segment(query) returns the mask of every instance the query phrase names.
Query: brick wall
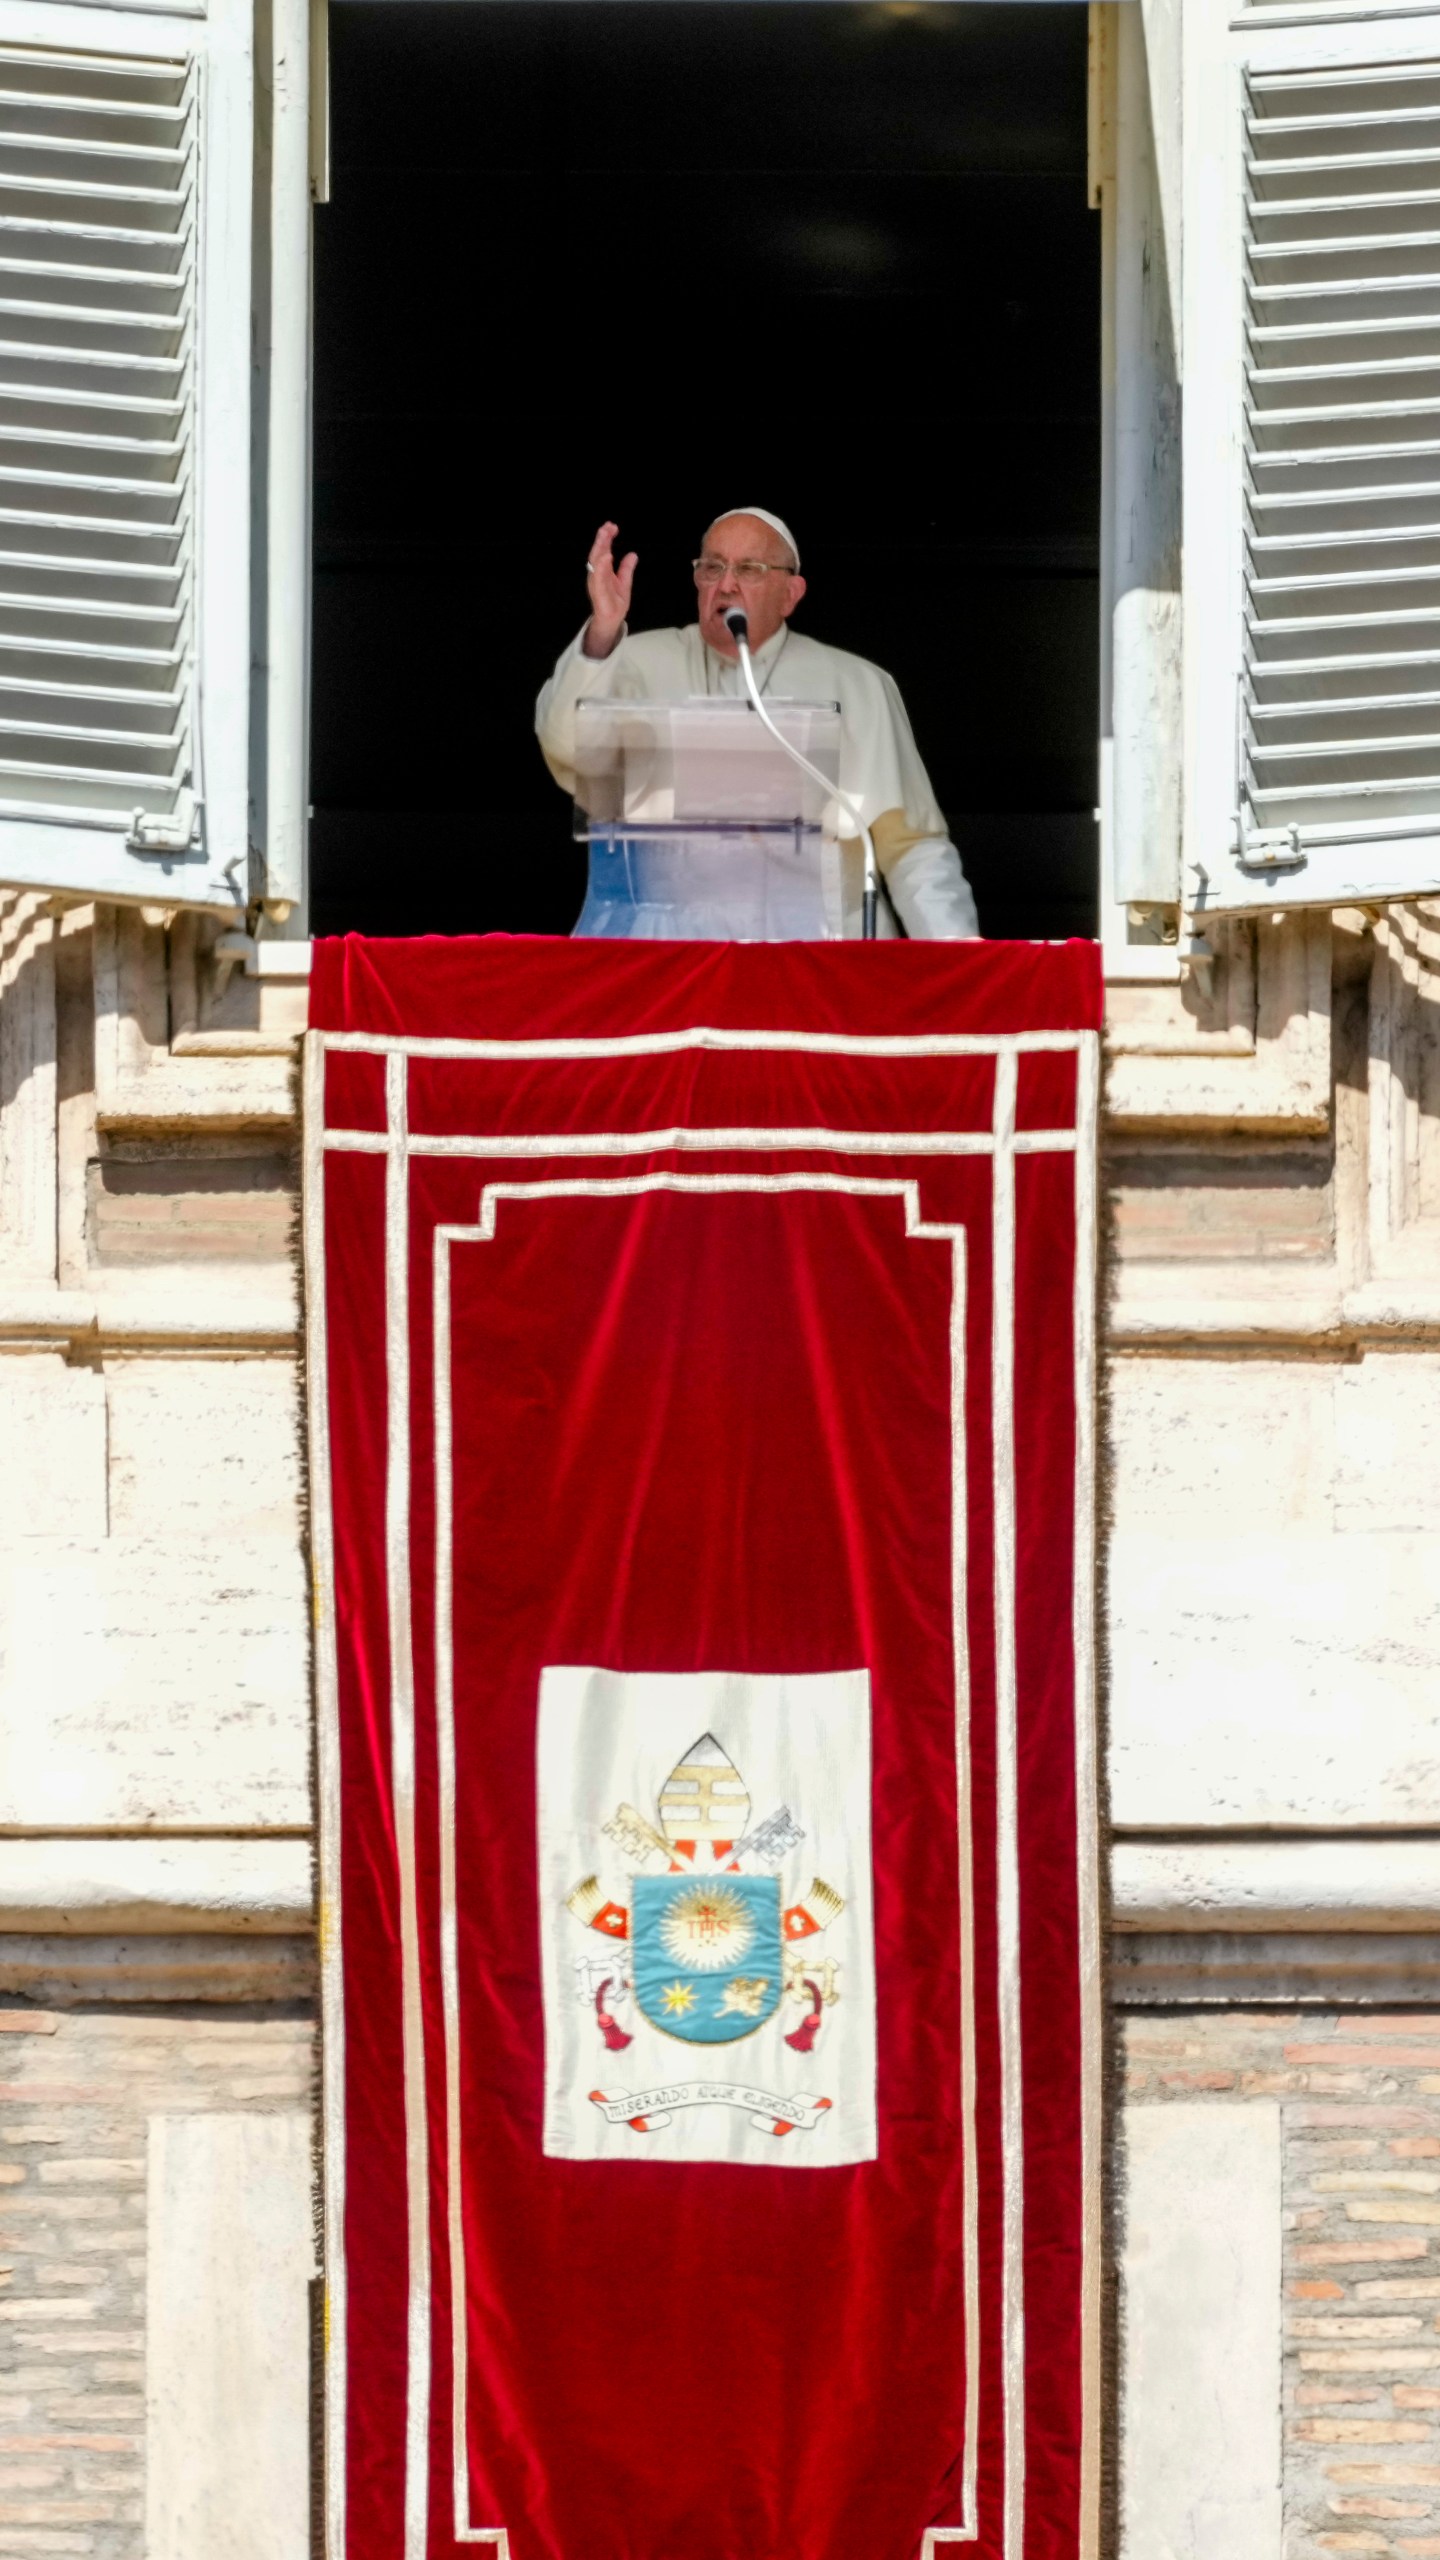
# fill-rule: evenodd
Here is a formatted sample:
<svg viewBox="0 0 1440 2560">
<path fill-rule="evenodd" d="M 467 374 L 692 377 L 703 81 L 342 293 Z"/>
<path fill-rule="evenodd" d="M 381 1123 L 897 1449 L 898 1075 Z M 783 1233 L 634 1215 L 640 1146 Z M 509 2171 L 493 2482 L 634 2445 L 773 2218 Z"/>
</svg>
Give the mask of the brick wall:
<svg viewBox="0 0 1440 2560">
<path fill-rule="evenodd" d="M 1440 2014 L 1273 2012 L 1132 2014 L 1123 2025 L 1130 2105 L 1279 2103 L 1283 2133 L 1285 2193 L 1285 2560 L 1349 2553 L 1378 2560 L 1440 2560 Z M 146 2158 L 149 2117 L 205 2110 L 294 2109 L 308 2102 L 314 2030 L 301 2004 L 263 2009 L 142 2008 L 100 2004 L 68 2010 L 0 2009 L 0 2553 L 144 2560 Z"/>
<path fill-rule="evenodd" d="M 1130 2105 L 1179 2101 L 1231 2106 L 1262 2098 L 1281 2106 L 1284 2177 L 1284 2466 L 1285 2560 L 1319 2560 L 1329 2554 L 1372 2555 L 1379 2560 L 1440 2560 L 1440 2015 L 1300 2012 L 1132 2015 L 1123 2026 Z"/>
<path fill-rule="evenodd" d="M 308 2103 L 313 2027 L 300 2010 L 148 2011 L 99 2005 L 77 2010 L 0 2009 L 0 2553 L 93 2555 L 93 2560 L 143 2560 L 147 2119 L 205 2110 L 294 2109 Z"/>
</svg>

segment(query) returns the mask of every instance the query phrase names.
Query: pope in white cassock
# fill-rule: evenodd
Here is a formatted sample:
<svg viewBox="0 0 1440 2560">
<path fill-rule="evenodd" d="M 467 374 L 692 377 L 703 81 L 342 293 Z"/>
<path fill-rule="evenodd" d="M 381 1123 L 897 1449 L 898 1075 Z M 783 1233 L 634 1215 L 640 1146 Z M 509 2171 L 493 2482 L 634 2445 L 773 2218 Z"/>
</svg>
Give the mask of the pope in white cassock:
<svg viewBox="0 0 1440 2560">
<path fill-rule="evenodd" d="M 666 702 L 745 694 L 738 652 L 723 615 L 738 605 L 747 613 L 756 684 L 770 701 L 838 702 L 841 713 L 840 788 L 872 835 L 884 888 L 878 930 L 924 938 L 967 938 L 979 934 L 973 897 L 917 749 L 901 696 L 892 678 L 873 663 L 789 629 L 790 619 L 807 590 L 794 540 L 781 520 L 762 508 L 724 514 L 710 525 L 694 570 L 700 606 L 696 625 L 631 634 L 626 627 L 638 555 L 614 559 L 615 523 L 601 525 L 587 557 L 590 619 L 561 657 L 537 704 L 537 732 L 549 770 L 564 790 L 575 793 L 576 706 L 597 696 Z M 826 912 L 839 915 L 845 936 L 860 933 L 863 861 L 859 834 L 842 832 L 838 846 L 839 896 L 816 908 L 815 937 L 824 937 Z M 681 908 L 664 930 L 683 936 L 688 928 Z"/>
</svg>

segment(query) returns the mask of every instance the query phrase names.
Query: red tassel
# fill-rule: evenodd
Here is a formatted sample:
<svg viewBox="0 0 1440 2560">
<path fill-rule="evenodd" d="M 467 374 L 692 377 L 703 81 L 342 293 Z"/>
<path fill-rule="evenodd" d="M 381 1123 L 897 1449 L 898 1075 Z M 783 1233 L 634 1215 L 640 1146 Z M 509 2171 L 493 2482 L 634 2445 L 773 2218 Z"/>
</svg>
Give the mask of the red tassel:
<svg viewBox="0 0 1440 2560">
<path fill-rule="evenodd" d="M 813 2004 L 811 2013 L 798 2027 L 783 2038 L 787 2045 L 798 2051 L 807 2053 L 813 2049 L 820 2027 L 823 2011 L 823 1998 L 820 1988 L 807 1977 L 804 1981 L 804 1988 L 810 1993 Z"/>
<path fill-rule="evenodd" d="M 605 2008 L 605 1999 L 612 1986 L 611 1978 L 600 1985 L 595 1996 L 595 2009 L 598 2023 L 607 2048 L 614 2052 L 624 2051 L 633 2041 L 633 2037 L 621 2029 Z"/>
</svg>

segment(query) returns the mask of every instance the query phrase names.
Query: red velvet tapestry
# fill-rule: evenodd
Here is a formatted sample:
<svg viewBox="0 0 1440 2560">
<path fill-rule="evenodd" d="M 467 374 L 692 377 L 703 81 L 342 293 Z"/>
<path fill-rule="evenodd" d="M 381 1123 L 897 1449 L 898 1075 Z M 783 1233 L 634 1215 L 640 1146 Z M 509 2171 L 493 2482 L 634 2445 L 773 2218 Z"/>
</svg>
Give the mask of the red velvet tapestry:
<svg viewBox="0 0 1440 2560">
<path fill-rule="evenodd" d="M 306 1244 L 323 1892 L 328 2560 L 732 2560 L 1094 2560 L 1098 2509 L 1098 1939 L 1092 1678 L 1095 1137 L 1101 983 L 1091 946 L 590 944 L 502 939 L 317 945 L 306 1078 Z"/>
</svg>

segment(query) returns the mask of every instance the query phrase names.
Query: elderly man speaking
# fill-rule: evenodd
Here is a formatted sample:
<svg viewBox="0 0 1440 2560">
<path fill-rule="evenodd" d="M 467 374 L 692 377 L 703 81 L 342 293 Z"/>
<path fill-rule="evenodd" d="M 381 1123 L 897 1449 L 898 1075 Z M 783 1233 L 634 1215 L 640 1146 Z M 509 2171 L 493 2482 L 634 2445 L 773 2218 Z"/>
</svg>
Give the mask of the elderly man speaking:
<svg viewBox="0 0 1440 2560">
<path fill-rule="evenodd" d="M 807 591 L 794 538 L 781 519 L 764 509 L 748 508 L 723 515 L 710 524 L 694 567 L 700 617 L 690 627 L 629 634 L 627 625 L 638 555 L 614 559 L 615 523 L 601 525 L 587 555 L 590 619 L 560 659 L 537 704 L 537 731 L 547 764 L 561 788 L 574 792 L 576 705 L 596 697 L 675 702 L 745 693 L 737 646 L 723 617 L 737 605 L 746 612 L 756 685 L 770 701 L 838 702 L 841 713 L 840 789 L 871 833 L 884 886 L 879 931 L 924 938 L 966 938 L 979 933 L 973 899 L 919 754 L 899 691 L 889 675 L 868 661 L 791 630 L 790 619 Z M 841 912 L 847 936 L 860 932 L 862 865 L 858 833 L 841 834 Z M 683 905 L 668 911 L 667 934 L 714 933 L 712 906 L 703 922 L 688 919 Z"/>
</svg>

